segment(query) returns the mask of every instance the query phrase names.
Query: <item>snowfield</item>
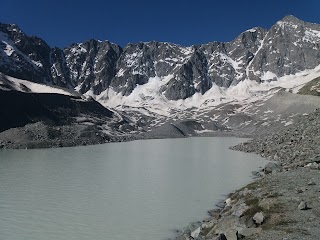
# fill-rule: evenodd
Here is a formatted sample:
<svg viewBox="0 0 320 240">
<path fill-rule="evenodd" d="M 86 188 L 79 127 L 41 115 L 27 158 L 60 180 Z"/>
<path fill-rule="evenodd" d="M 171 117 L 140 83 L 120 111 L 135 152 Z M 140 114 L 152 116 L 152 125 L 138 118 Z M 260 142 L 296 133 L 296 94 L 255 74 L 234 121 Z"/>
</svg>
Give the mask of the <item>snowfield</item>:
<svg viewBox="0 0 320 240">
<path fill-rule="evenodd" d="M 92 97 L 106 107 L 121 111 L 133 111 L 138 112 L 143 115 L 154 116 L 173 117 L 183 115 L 186 110 L 197 112 L 194 116 L 204 111 L 210 110 L 223 103 L 235 103 L 243 105 L 245 107 L 256 101 L 268 99 L 281 89 L 284 89 L 293 93 L 297 93 L 306 83 L 320 76 L 320 65 L 314 69 L 302 71 L 293 75 L 289 75 L 277 78 L 277 81 L 264 81 L 260 83 L 247 79 L 240 82 L 236 85 L 228 88 L 220 87 L 214 84 L 205 94 L 195 93 L 192 97 L 182 100 L 168 100 L 160 90 L 160 88 L 169 82 L 173 75 L 169 75 L 165 77 L 156 77 L 150 78 L 146 84 L 142 85 L 137 85 L 129 96 L 124 96 L 120 93 L 117 93 L 110 88 L 104 91 L 99 95 L 94 95 L 92 91 L 87 92 L 84 97 Z M 53 93 L 71 96 L 80 96 L 80 94 L 74 90 L 65 89 L 54 86 L 36 83 L 25 80 L 18 79 L 1 74 L 0 81 L 0 89 L 7 90 L 14 90 L 23 92 L 44 93 Z M 273 73 L 267 72 L 263 74 L 265 75 L 276 77 Z"/>
<path fill-rule="evenodd" d="M 127 108 L 132 108 L 136 110 L 143 107 L 143 108 L 156 114 L 163 115 L 168 117 L 172 116 L 172 112 L 181 111 L 194 108 L 201 110 L 213 108 L 222 103 L 234 102 L 242 104 L 249 104 L 256 101 L 270 98 L 275 93 L 280 89 L 284 89 L 291 92 L 296 93 L 308 82 L 320 76 L 320 65 L 314 69 L 302 71 L 293 75 L 289 75 L 277 78 L 276 75 L 270 72 L 266 72 L 263 76 L 270 77 L 270 76 L 275 77 L 278 81 L 264 81 L 261 83 L 247 79 L 240 82 L 236 85 L 228 88 L 220 87 L 214 84 L 205 94 L 195 93 L 192 97 L 175 101 L 166 99 L 163 93 L 160 92 L 161 87 L 167 83 L 173 76 L 171 75 L 162 78 L 156 77 L 149 79 L 148 83 L 142 85 L 138 85 L 129 96 L 124 96 L 120 93 L 117 94 L 112 88 L 108 89 L 97 96 L 95 96 L 90 92 L 86 94 L 95 98 L 104 106 L 120 110 Z"/>
<path fill-rule="evenodd" d="M 60 88 L 57 86 L 35 83 L 30 81 L 14 78 L 0 73 L 0 89 L 5 90 L 14 90 L 22 92 L 43 93 L 53 93 L 71 96 L 79 96 L 79 94 L 73 90 L 66 89 L 64 88 Z"/>
</svg>

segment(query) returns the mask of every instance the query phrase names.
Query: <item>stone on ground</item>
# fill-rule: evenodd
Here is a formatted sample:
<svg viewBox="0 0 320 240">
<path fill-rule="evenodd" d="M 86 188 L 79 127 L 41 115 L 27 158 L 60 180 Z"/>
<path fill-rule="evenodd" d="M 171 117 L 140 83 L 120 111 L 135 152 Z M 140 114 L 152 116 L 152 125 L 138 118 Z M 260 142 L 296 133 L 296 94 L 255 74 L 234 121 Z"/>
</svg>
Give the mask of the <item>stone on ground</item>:
<svg viewBox="0 0 320 240">
<path fill-rule="evenodd" d="M 307 210 L 308 208 L 307 202 L 305 201 L 301 201 L 298 207 L 299 210 Z"/>
<path fill-rule="evenodd" d="M 265 216 L 263 212 L 259 212 L 257 213 L 253 216 L 253 220 L 254 220 L 256 224 L 260 225 L 264 222 L 265 218 Z"/>
</svg>

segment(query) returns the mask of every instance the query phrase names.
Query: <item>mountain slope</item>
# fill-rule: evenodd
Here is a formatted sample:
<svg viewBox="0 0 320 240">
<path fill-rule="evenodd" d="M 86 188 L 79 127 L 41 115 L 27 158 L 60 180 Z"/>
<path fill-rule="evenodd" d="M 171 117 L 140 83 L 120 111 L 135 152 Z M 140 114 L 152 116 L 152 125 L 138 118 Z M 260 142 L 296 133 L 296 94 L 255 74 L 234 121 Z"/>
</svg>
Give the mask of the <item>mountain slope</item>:
<svg viewBox="0 0 320 240">
<path fill-rule="evenodd" d="M 309 82 L 299 90 L 298 94 L 311 95 L 320 96 L 320 77 L 319 77 Z"/>
<path fill-rule="evenodd" d="M 17 91 L 6 91 L 0 90 L 0 114 L 1 118 L 0 123 L 0 132 L 1 132 L 10 128 L 25 126 L 26 124 L 41 121 L 46 122 L 52 125 L 62 125 L 74 122 L 74 118 L 83 115 L 88 115 L 112 119 L 113 112 L 105 108 L 94 100 L 88 101 L 84 101 L 80 98 L 66 96 L 66 95 L 43 93 L 25 93 Z"/>
</svg>

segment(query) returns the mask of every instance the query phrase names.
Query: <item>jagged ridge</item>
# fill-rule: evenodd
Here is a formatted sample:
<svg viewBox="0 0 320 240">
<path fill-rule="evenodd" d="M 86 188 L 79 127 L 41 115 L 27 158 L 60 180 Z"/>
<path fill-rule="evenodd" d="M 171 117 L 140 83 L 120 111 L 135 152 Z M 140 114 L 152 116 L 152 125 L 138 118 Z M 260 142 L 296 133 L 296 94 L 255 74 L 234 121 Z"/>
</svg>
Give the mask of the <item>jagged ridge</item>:
<svg viewBox="0 0 320 240">
<path fill-rule="evenodd" d="M 312 69 L 320 64 L 320 25 L 304 22 L 292 16 L 288 16 L 274 24 L 269 31 L 259 27 L 251 29 L 240 34 L 235 40 L 226 43 L 216 42 L 188 47 L 170 43 L 153 42 L 129 44 L 123 49 L 118 45 L 106 41 L 90 40 L 84 43 L 74 44 L 64 49 L 52 48 L 41 39 L 34 36 L 27 36 L 15 24 L 0 24 L 0 72 L 17 78 L 30 80 L 36 82 L 44 82 L 75 89 L 81 93 L 86 93 L 90 95 L 97 95 L 109 89 L 124 96 L 129 96 L 138 85 L 143 85 L 149 82 L 150 78 L 159 78 L 162 82 L 158 85 L 157 93 L 170 100 L 186 99 L 197 93 L 204 94 L 214 85 L 225 87 L 237 84 L 245 79 L 249 79 L 257 81 L 273 81 L 282 76 L 292 74 L 307 69 Z"/>
</svg>

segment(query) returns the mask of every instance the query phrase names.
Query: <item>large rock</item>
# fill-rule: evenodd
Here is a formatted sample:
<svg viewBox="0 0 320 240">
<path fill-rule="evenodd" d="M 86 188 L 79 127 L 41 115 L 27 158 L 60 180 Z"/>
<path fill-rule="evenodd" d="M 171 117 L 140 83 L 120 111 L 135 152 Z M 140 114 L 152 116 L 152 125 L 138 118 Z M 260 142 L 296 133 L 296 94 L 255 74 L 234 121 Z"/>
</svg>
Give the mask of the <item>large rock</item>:
<svg viewBox="0 0 320 240">
<path fill-rule="evenodd" d="M 225 235 L 227 239 L 228 240 L 238 240 L 238 231 L 234 229 L 228 229 L 225 234 Z"/>
<path fill-rule="evenodd" d="M 254 220 L 256 224 L 260 225 L 264 222 L 266 217 L 264 213 L 263 212 L 259 212 L 257 213 L 253 216 L 253 220 Z"/>
<path fill-rule="evenodd" d="M 197 230 L 198 232 L 199 227 L 201 231 L 201 227 L 202 223 L 200 222 L 193 222 L 191 223 L 186 227 L 183 229 L 183 233 L 189 235 L 190 237 L 193 232 L 196 234 Z"/>
<path fill-rule="evenodd" d="M 197 229 L 192 232 L 191 232 L 190 236 L 195 239 L 196 238 L 198 237 L 201 231 L 201 227 L 198 227 Z"/>
<path fill-rule="evenodd" d="M 232 205 L 232 201 L 231 198 L 228 198 L 225 200 L 226 206 L 231 206 Z"/>
<path fill-rule="evenodd" d="M 235 216 L 239 217 L 239 218 L 243 216 L 245 212 L 249 209 L 249 205 L 248 207 L 245 203 L 242 203 L 234 207 L 232 215 Z"/>
<path fill-rule="evenodd" d="M 239 235 L 241 235 L 245 237 L 249 237 L 253 235 L 261 233 L 262 229 L 263 228 L 258 227 L 260 228 L 245 228 L 239 231 Z"/>
<path fill-rule="evenodd" d="M 213 228 L 208 235 L 215 234 L 221 234 L 221 233 L 225 234 L 226 232 L 227 231 L 232 229 L 238 231 L 246 227 L 244 224 L 240 223 L 239 218 L 235 216 L 224 216 Z"/>
<path fill-rule="evenodd" d="M 281 172 L 282 170 L 282 168 L 281 163 L 277 162 L 269 162 L 264 168 L 264 173 L 267 174 L 268 174 L 276 172 Z"/>
</svg>

